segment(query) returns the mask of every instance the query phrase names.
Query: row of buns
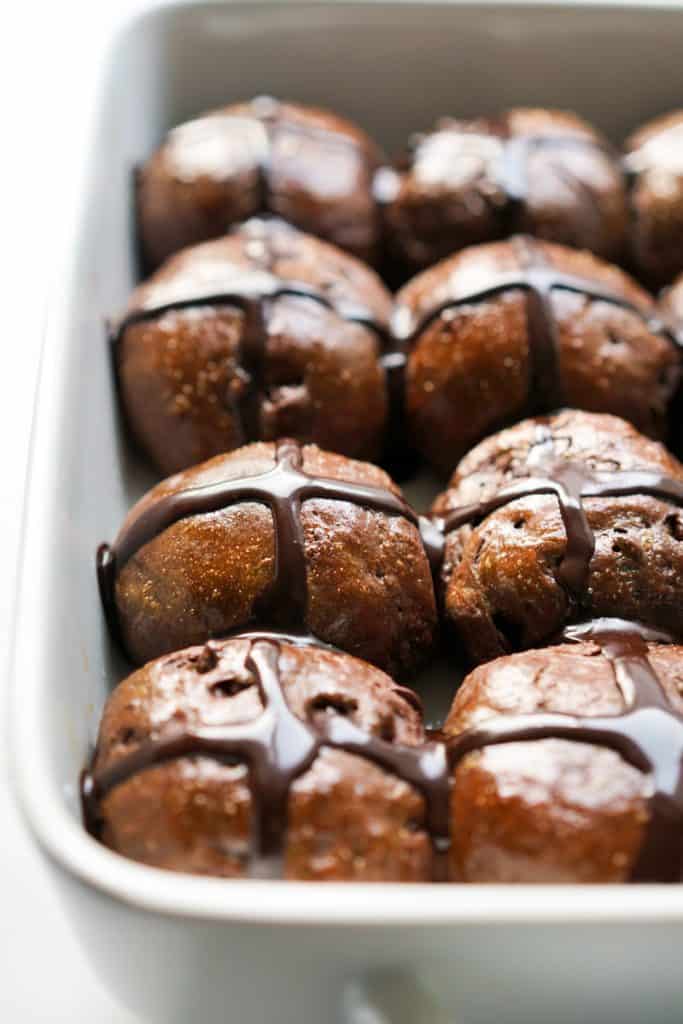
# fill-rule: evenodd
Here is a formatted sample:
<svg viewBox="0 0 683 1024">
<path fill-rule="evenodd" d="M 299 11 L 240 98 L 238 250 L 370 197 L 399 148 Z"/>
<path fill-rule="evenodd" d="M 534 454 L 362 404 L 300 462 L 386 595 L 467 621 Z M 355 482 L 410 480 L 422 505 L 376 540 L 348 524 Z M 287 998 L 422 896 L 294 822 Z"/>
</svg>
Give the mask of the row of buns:
<svg viewBox="0 0 683 1024">
<path fill-rule="evenodd" d="M 159 268 L 138 287 L 111 333 L 121 401 L 135 442 L 166 477 L 133 506 L 113 543 L 98 549 L 99 586 L 111 633 L 136 670 L 111 693 L 82 787 L 85 824 L 109 848 L 152 866 L 231 878 L 253 876 L 366 881 L 679 881 L 683 850 L 683 466 L 661 442 L 677 443 L 683 283 L 657 300 L 621 269 L 593 253 L 623 259 L 627 220 L 637 225 L 640 193 L 673 171 L 667 155 L 678 143 L 676 118 L 663 119 L 635 136 L 624 163 L 579 119 L 546 111 L 513 111 L 501 118 L 441 124 L 392 169 L 361 131 L 329 113 L 261 99 L 213 113 L 175 130 L 138 174 L 136 198 L 145 259 Z M 413 682 L 441 649 L 455 690 L 462 661 L 471 668 L 439 730 L 429 730 Z M 424 461 L 448 480 L 425 516 L 410 506 L 387 467 L 408 474 Z M 384 257 L 404 269 L 434 262 L 393 295 L 365 259 L 380 260 L 380 233 Z M 640 273 L 650 284 L 661 278 L 661 264 Z M 629 170 L 631 215 L 626 214 L 624 167 Z M 674 230 L 676 202 L 662 217 Z"/>
<path fill-rule="evenodd" d="M 137 174 L 137 199 L 142 255 L 148 272 L 180 248 L 222 235 L 230 226 L 267 211 L 400 277 L 425 267 L 469 245 L 502 239 L 513 233 L 528 233 L 624 263 L 652 287 L 660 287 L 683 270 L 683 115 L 679 110 L 657 117 L 634 132 L 618 153 L 602 134 L 576 114 L 553 110 L 516 108 L 497 115 L 470 119 L 445 117 L 426 133 L 413 135 L 404 153 L 390 164 L 378 145 L 357 125 L 329 111 L 264 97 L 214 110 L 173 129 Z"/>
</svg>

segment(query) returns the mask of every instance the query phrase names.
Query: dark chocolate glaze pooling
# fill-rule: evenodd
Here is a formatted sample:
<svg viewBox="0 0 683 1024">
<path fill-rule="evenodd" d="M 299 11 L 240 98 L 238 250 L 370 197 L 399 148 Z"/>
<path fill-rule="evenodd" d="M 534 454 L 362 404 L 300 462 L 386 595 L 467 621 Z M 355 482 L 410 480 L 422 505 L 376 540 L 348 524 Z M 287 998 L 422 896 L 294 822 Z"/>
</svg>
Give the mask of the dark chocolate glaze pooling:
<svg viewBox="0 0 683 1024">
<path fill-rule="evenodd" d="M 538 427 L 538 436 L 527 457 L 529 474 L 500 489 L 493 497 L 456 508 L 445 516 L 420 523 L 421 534 L 432 565 L 438 569 L 442 559 L 445 539 L 449 533 L 465 525 L 479 522 L 498 509 L 520 498 L 541 494 L 553 494 L 557 498 L 567 538 L 565 552 L 558 568 L 558 578 L 580 604 L 587 586 L 595 541 L 583 504 L 583 499 L 591 497 L 624 497 L 636 495 L 648 495 L 678 506 L 683 506 L 683 483 L 654 471 L 593 471 L 585 463 L 555 456 L 553 452 L 552 435 L 546 426 Z"/>
<path fill-rule="evenodd" d="M 168 728 L 104 770 L 83 772 L 81 788 L 84 818 L 89 832 L 98 837 L 102 826 L 100 803 L 114 788 L 146 769 L 184 756 L 207 756 L 224 763 L 248 763 L 253 806 L 251 874 L 273 878 L 281 873 L 287 834 L 287 806 L 292 783 L 311 766 L 322 747 L 342 750 L 370 760 L 418 790 L 425 801 L 424 826 L 434 844 L 433 878 L 446 881 L 450 831 L 450 796 L 454 771 L 466 755 L 495 745 L 558 738 L 605 747 L 618 753 L 625 761 L 651 777 L 653 789 L 648 800 L 649 820 L 642 846 L 632 872 L 632 881 L 680 881 L 683 849 L 683 717 L 671 706 L 648 656 L 648 643 L 671 643 L 671 637 L 639 624 L 616 619 L 601 619 L 567 628 L 563 638 L 570 642 L 594 641 L 612 664 L 616 682 L 624 698 L 625 710 L 617 715 L 590 718 L 550 713 L 510 716 L 500 715 L 449 740 L 437 734 L 416 747 L 394 744 L 363 732 L 343 717 L 332 717 L 322 727 L 302 721 L 290 710 L 282 689 L 279 671 L 280 640 L 252 635 L 247 663 L 256 680 L 264 708 L 260 716 L 246 723 L 190 729 Z"/>
<path fill-rule="evenodd" d="M 519 235 L 509 239 L 521 264 L 519 269 L 492 276 L 491 284 L 483 288 L 448 298 L 416 317 L 405 305 L 397 307 L 392 322 L 392 331 L 397 351 L 404 353 L 404 360 L 424 329 L 448 310 L 483 302 L 509 291 L 518 290 L 525 291 L 530 369 L 527 405 L 523 413 L 516 413 L 515 420 L 522 415 L 534 415 L 554 411 L 564 404 L 558 342 L 558 329 L 551 296 L 555 290 L 569 291 L 628 311 L 639 317 L 651 333 L 659 334 L 678 347 L 679 337 L 659 318 L 653 316 L 621 295 L 586 278 L 564 273 L 547 262 L 540 247 L 532 237 Z"/>
<path fill-rule="evenodd" d="M 97 572 L 103 604 L 109 621 L 116 623 L 115 585 L 117 573 L 139 549 L 174 523 L 189 516 L 205 514 L 224 509 L 238 502 L 251 501 L 265 504 L 272 511 L 275 533 L 275 566 L 272 584 L 261 600 L 257 613 L 259 619 L 278 628 L 294 632 L 306 631 L 308 592 L 304 541 L 300 515 L 302 502 L 312 498 L 351 502 L 366 509 L 404 518 L 417 525 L 417 516 L 406 502 L 388 489 L 311 475 L 304 470 L 302 449 L 298 442 L 291 440 L 277 441 L 274 467 L 257 475 L 198 486 L 167 495 L 150 505 L 121 532 L 113 546 L 102 545 L 97 552 Z M 115 635 L 121 633 L 115 625 Z"/>
</svg>

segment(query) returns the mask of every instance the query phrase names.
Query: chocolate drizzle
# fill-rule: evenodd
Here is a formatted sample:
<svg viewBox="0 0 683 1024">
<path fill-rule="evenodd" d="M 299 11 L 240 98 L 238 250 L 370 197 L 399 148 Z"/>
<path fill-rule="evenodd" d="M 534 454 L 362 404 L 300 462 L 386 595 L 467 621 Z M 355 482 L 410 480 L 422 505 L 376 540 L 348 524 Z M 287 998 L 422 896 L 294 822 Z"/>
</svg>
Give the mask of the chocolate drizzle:
<svg viewBox="0 0 683 1024">
<path fill-rule="evenodd" d="M 264 96 L 254 98 L 249 105 L 249 115 L 257 120 L 265 131 L 267 142 L 258 162 L 259 209 L 265 212 L 270 210 L 271 194 L 272 190 L 271 184 L 273 138 L 281 122 L 282 106 L 280 102 L 271 97 Z"/>
<path fill-rule="evenodd" d="M 616 156 L 610 147 L 600 139 L 586 135 L 553 133 L 549 134 L 538 133 L 522 135 L 512 134 L 509 114 L 501 117 L 487 119 L 488 132 L 479 122 L 474 122 L 474 131 L 463 131 L 459 123 L 444 119 L 438 122 L 434 132 L 428 134 L 417 132 L 411 136 L 408 151 L 396 164 L 399 171 L 407 170 L 422 144 L 433 135 L 448 134 L 468 140 L 483 138 L 496 140 L 502 148 L 498 171 L 495 175 L 495 182 L 504 196 L 504 216 L 506 235 L 513 232 L 529 199 L 529 159 L 536 151 L 568 148 L 593 150 L 614 161 L 617 176 L 619 172 Z M 387 204 L 395 198 L 400 186 L 396 170 L 392 167 L 384 167 L 379 169 L 375 195 L 379 204 Z M 597 201 L 591 190 L 584 186 L 582 190 L 594 208 Z M 573 179 L 580 188 L 582 184 L 578 179 Z"/>
<path fill-rule="evenodd" d="M 453 774 L 466 755 L 497 745 L 555 738 L 596 745 L 615 751 L 628 763 L 652 778 L 652 791 L 648 800 L 649 822 L 632 874 L 633 881 L 679 881 L 683 848 L 683 717 L 672 707 L 648 657 L 648 643 L 672 643 L 671 637 L 639 624 L 605 618 L 567 628 L 564 638 L 570 642 L 594 642 L 613 666 L 615 680 L 623 696 L 626 709 L 620 714 L 590 718 L 547 713 L 495 717 L 452 738 L 431 738 L 417 747 L 395 744 L 367 734 L 340 715 L 332 717 L 322 726 L 302 721 L 290 710 L 281 685 L 279 666 L 280 640 L 252 635 L 247 663 L 259 687 L 263 710 L 256 719 L 243 723 L 187 729 L 170 727 L 104 769 L 86 771 L 82 778 L 82 800 L 86 827 L 97 837 L 102 829 L 101 802 L 115 788 L 148 768 L 184 757 L 207 756 L 224 763 L 247 762 L 253 803 L 251 875 L 270 878 L 281 874 L 287 835 L 287 809 L 292 783 L 309 768 L 323 747 L 341 750 L 368 759 L 420 791 L 425 801 L 424 827 L 433 842 L 433 879 L 446 881 L 450 841 L 450 803 Z"/>
<path fill-rule="evenodd" d="M 604 142 L 586 135 L 539 134 L 527 135 L 510 135 L 509 118 L 505 118 L 500 131 L 500 136 L 503 142 L 503 152 L 498 183 L 505 196 L 504 218 L 508 234 L 518 229 L 529 199 L 529 161 L 533 153 L 539 150 L 568 148 L 591 149 L 608 156 L 614 156 Z M 597 219 L 599 212 L 598 202 L 593 190 L 577 178 L 571 177 L 571 183 L 589 203 L 591 213 Z M 557 172 L 562 171 L 562 164 L 553 164 Z"/>
<path fill-rule="evenodd" d="M 116 323 L 108 327 L 115 363 L 118 362 L 121 343 L 127 330 L 141 323 L 154 321 L 172 312 L 209 307 L 235 307 L 244 314 L 236 368 L 225 398 L 242 433 L 242 443 L 278 435 L 277 422 L 270 425 L 266 422 L 262 399 L 268 389 L 267 352 L 272 305 L 279 299 L 291 297 L 315 303 L 347 323 L 360 326 L 376 335 L 381 352 L 388 351 L 392 345 L 388 327 L 378 319 L 368 307 L 343 297 L 335 298 L 321 288 L 303 281 L 285 279 L 274 271 L 279 254 L 267 222 L 252 220 L 241 229 L 248 234 L 247 243 L 258 245 L 259 261 L 264 265 L 242 270 L 226 265 L 227 287 L 217 291 L 211 287 L 185 286 L 170 291 L 168 301 L 151 303 L 132 310 Z M 387 366 L 388 387 L 396 390 L 396 385 L 392 383 L 391 368 Z"/>
<path fill-rule="evenodd" d="M 331 717 L 322 727 L 302 721 L 290 710 L 282 689 L 279 668 L 280 640 L 259 638 L 257 633 L 251 640 L 247 666 L 255 676 L 264 712 L 254 720 L 234 725 L 201 727 L 191 730 L 171 728 L 102 771 L 84 772 L 81 787 L 85 822 L 89 831 L 97 837 L 101 829 L 99 804 L 111 790 L 147 768 L 185 756 L 207 756 L 228 764 L 245 760 L 249 766 L 253 808 L 251 874 L 258 877 L 275 877 L 281 873 L 287 830 L 287 806 L 292 783 L 307 770 L 323 747 L 341 750 L 367 758 L 421 791 L 425 800 L 425 822 L 437 854 L 447 851 L 449 830 L 449 798 L 446 748 L 441 743 L 427 743 L 413 747 L 391 743 L 366 733 L 341 716 Z"/>
<path fill-rule="evenodd" d="M 300 444 L 292 440 L 280 440 L 276 446 L 275 465 L 271 469 L 253 476 L 224 480 L 187 489 L 166 495 L 149 505 L 120 532 L 113 546 L 102 545 L 97 554 L 97 569 L 101 596 L 108 620 L 120 637 L 117 621 L 115 590 L 116 575 L 137 551 L 171 525 L 186 517 L 211 513 L 241 502 L 251 501 L 266 505 L 272 512 L 275 535 L 275 564 L 272 584 L 255 609 L 259 622 L 294 632 L 306 631 L 308 591 L 304 540 L 300 514 L 303 501 L 314 498 L 351 502 L 366 509 L 404 518 L 417 525 L 417 516 L 403 499 L 385 488 L 363 485 L 342 480 L 311 475 L 303 467 L 303 454 Z"/>
<path fill-rule="evenodd" d="M 398 350 L 404 354 L 404 359 L 422 332 L 433 322 L 450 310 L 487 301 L 510 291 L 521 290 L 526 294 L 526 306 L 530 372 L 527 405 L 523 415 L 534 415 L 555 410 L 564 404 L 557 325 L 552 298 L 554 291 L 567 291 L 620 308 L 639 317 L 650 332 L 661 335 L 678 347 L 678 337 L 666 324 L 620 294 L 589 279 L 560 271 L 546 260 L 541 247 L 532 237 L 519 235 L 509 239 L 520 264 L 519 269 L 494 275 L 490 285 L 449 297 L 417 316 L 405 306 L 397 306 L 392 321 L 392 333 Z M 521 415 L 517 409 L 515 419 Z"/>
<path fill-rule="evenodd" d="M 647 643 L 671 643 L 673 638 L 640 624 L 617 619 L 599 619 L 566 628 L 563 638 L 570 642 L 594 642 L 612 664 L 615 681 L 624 699 L 626 709 L 618 715 L 586 717 L 547 713 L 497 717 L 463 733 L 449 746 L 450 762 L 453 767 L 468 753 L 496 745 L 553 738 L 591 744 L 613 750 L 626 762 L 650 776 L 653 789 L 648 799 L 649 820 L 639 854 L 631 872 L 631 880 L 641 882 L 680 882 L 683 851 L 683 718 L 670 703 L 648 656 Z"/>
<path fill-rule="evenodd" d="M 288 296 L 306 299 L 317 303 L 347 322 L 357 324 L 374 332 L 382 343 L 386 343 L 387 329 L 373 315 L 369 309 L 341 300 L 333 300 L 320 289 L 306 283 L 281 278 L 271 272 L 254 269 L 235 276 L 230 288 L 220 292 L 196 293 L 167 302 L 137 309 L 123 317 L 110 332 L 110 339 L 115 346 L 119 343 L 128 327 L 139 323 L 156 319 L 170 312 L 198 307 L 232 305 L 244 311 L 246 315 L 261 321 L 261 306 L 265 302 Z M 265 334 L 261 330 L 259 338 Z"/>
<path fill-rule="evenodd" d="M 230 306 L 240 309 L 244 315 L 244 319 L 234 393 L 230 391 L 227 398 L 233 406 L 236 421 L 242 425 L 243 443 L 261 438 L 263 434 L 260 398 L 266 387 L 266 363 L 269 313 L 272 302 L 286 296 L 310 300 L 332 312 L 347 323 L 356 324 L 373 332 L 378 338 L 382 349 L 388 346 L 388 331 L 373 315 L 369 309 L 339 300 L 334 301 L 321 290 L 302 282 L 285 280 L 268 271 L 255 270 L 236 277 L 227 291 L 198 294 L 136 310 L 126 315 L 110 333 L 110 339 L 116 353 L 127 328 L 140 323 L 157 319 L 170 312 L 192 308 Z"/>
<path fill-rule="evenodd" d="M 547 427 L 539 427 L 536 441 L 531 447 L 526 461 L 532 472 L 501 488 L 492 498 L 455 508 L 444 517 L 437 517 L 430 521 L 421 521 L 421 531 L 432 565 L 439 565 L 443 552 L 438 543 L 438 535 L 445 539 L 449 533 L 467 524 L 476 524 L 498 509 L 520 498 L 545 494 L 554 495 L 558 502 L 567 538 L 565 552 L 558 569 L 558 579 L 580 604 L 587 587 L 595 540 L 583 503 L 584 498 L 648 495 L 678 506 L 683 506 L 683 483 L 658 472 L 644 470 L 628 471 L 594 471 L 580 461 L 554 456 L 552 436 Z"/>
<path fill-rule="evenodd" d="M 380 206 L 402 201 L 401 177 L 404 172 L 418 189 L 424 181 L 428 192 L 454 190 L 465 209 L 465 217 L 478 221 L 483 212 L 490 239 L 503 238 L 528 230 L 535 234 L 535 226 L 543 233 L 543 226 L 531 205 L 530 171 L 534 155 L 541 152 L 544 160 L 538 177 L 552 173 L 574 196 L 572 234 L 576 244 L 597 251 L 605 245 L 603 197 L 599 189 L 574 171 L 566 159 L 556 159 L 556 152 L 587 151 L 608 164 L 618 188 L 621 170 L 617 154 L 605 141 L 587 134 L 538 132 L 530 134 L 515 134 L 513 111 L 501 115 L 464 123 L 445 118 L 439 120 L 431 133 L 414 133 L 409 142 L 408 151 L 394 165 L 380 168 L 375 177 L 374 194 Z M 441 256 L 448 256 L 449 225 L 445 224 L 439 237 Z M 417 241 L 425 241 L 422 264 L 437 262 L 435 254 L 428 261 L 424 253 L 429 250 L 429 239 L 421 239 L 419 227 Z M 461 248 L 456 232 L 449 250 Z M 472 204 L 467 192 L 473 192 L 476 201 Z"/>
<path fill-rule="evenodd" d="M 257 121 L 264 130 L 267 142 L 261 153 L 258 164 L 259 208 L 263 213 L 276 212 L 273 199 L 277 192 L 273 184 L 274 170 L 273 154 L 278 133 L 283 132 L 309 140 L 325 140 L 331 147 L 361 150 L 362 144 L 351 135 L 344 134 L 304 121 L 299 121 L 286 117 L 286 106 L 272 96 L 258 96 L 249 103 L 249 112 L 247 116 Z"/>
</svg>

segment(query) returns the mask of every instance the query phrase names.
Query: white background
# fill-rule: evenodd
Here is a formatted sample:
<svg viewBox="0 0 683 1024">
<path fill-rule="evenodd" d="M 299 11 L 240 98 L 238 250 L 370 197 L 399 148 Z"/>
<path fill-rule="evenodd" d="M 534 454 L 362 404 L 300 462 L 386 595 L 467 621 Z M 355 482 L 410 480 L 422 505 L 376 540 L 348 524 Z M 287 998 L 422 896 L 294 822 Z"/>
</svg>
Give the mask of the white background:
<svg viewBox="0 0 683 1024">
<path fill-rule="evenodd" d="M 51 256 L 60 227 L 61 201 L 74 153 L 68 137 L 73 125 L 69 111 L 79 106 L 75 99 L 92 88 L 102 42 L 110 33 L 112 20 L 144 4 L 144 0 L 22 0 L 4 6 L 0 43 L 0 341 L 2 352 L 0 379 L 0 652 L 7 663 L 22 501 L 33 397 L 47 287 L 59 275 Z M 4 730 L 4 686 L 0 689 L 0 1023 L 5 1024 L 63 1024 L 135 1024 L 135 1017 L 113 1003 L 94 977 L 57 900 L 48 871 L 23 828 L 9 791 Z"/>
<path fill-rule="evenodd" d="M 56 275 L 50 254 L 60 227 L 60 198 L 73 156 L 69 149 L 69 110 L 80 91 L 92 88 L 98 45 L 107 35 L 111 18 L 142 4 L 129 0 L 51 0 L 28 3 L 4 5 L 0 42 L 0 339 L 2 350 L 0 378 L 0 649 L 5 669 L 9 643 L 22 498 L 35 380 L 48 282 Z M 23 827 L 8 789 L 4 713 L 0 735 L 0 1021 L 4 1024 L 81 1024 L 135 1024 L 136 1018 L 118 1006 L 100 986 L 78 946 L 51 883 L 50 874 Z"/>
</svg>

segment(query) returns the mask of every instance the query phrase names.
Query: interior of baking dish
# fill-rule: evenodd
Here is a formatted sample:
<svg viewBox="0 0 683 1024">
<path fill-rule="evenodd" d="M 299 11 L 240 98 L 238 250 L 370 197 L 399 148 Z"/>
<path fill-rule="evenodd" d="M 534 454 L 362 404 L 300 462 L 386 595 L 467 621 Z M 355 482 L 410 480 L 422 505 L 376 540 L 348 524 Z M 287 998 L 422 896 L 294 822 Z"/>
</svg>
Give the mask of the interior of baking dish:
<svg viewBox="0 0 683 1024">
<path fill-rule="evenodd" d="M 267 4 L 183 5 L 150 13 L 125 29 L 109 56 L 78 190 L 78 205 L 49 320 L 26 518 L 26 546 L 17 639 L 14 734 L 20 784 L 32 824 L 51 851 L 89 881 L 147 905 L 184 907 L 211 914 L 236 909 L 233 896 L 217 898 L 220 881 L 172 877 L 128 863 L 98 846 L 81 827 L 77 779 L 91 748 L 106 695 L 128 669 L 109 641 L 98 598 L 93 559 L 98 542 L 114 535 L 127 509 L 155 479 L 128 445 L 118 413 L 104 317 L 120 310 L 136 277 L 131 202 L 132 171 L 172 124 L 233 99 L 266 93 L 330 107 L 359 122 L 390 151 L 397 151 L 410 131 L 430 123 L 446 110 L 474 115 L 518 104 L 575 109 L 618 142 L 637 124 L 680 103 L 680 68 L 676 47 L 662 52 L 661 36 L 676 33 L 675 12 L 637 9 L 616 21 L 613 9 L 591 9 L 590 21 L 580 18 L 580 10 L 432 4 Z M 417 684 L 432 719 L 449 706 L 456 678 L 452 668 L 440 664 Z M 348 916 L 378 913 L 379 890 L 369 903 L 349 891 L 344 898 Z M 422 510 L 435 490 L 427 477 L 406 489 L 408 497 Z M 437 918 L 447 912 L 445 891 L 426 896 L 420 910 Z M 415 897 L 392 890 L 393 914 L 413 914 Z M 632 894 L 604 892 L 605 905 L 613 911 Z M 523 888 L 509 895 L 511 914 L 520 911 L 525 901 Z M 459 913 L 473 912 L 475 892 L 459 905 Z M 657 66 L 657 74 L 634 76 L 634 69 Z M 250 912 L 246 882 L 241 911 Z M 565 913 L 574 898 L 562 897 Z"/>
</svg>

